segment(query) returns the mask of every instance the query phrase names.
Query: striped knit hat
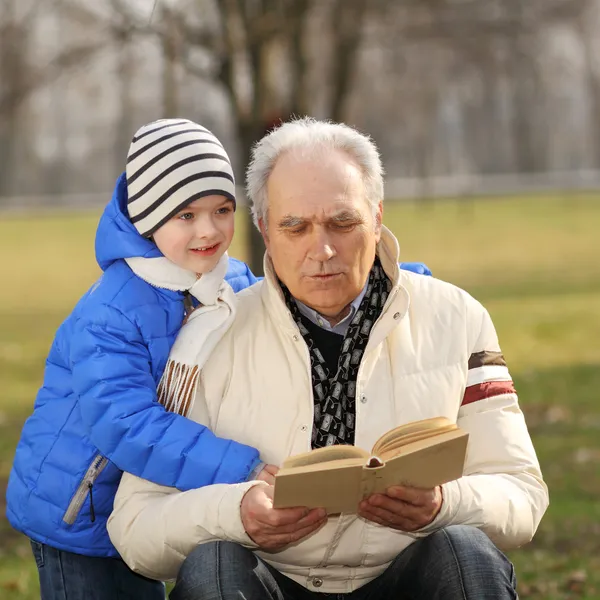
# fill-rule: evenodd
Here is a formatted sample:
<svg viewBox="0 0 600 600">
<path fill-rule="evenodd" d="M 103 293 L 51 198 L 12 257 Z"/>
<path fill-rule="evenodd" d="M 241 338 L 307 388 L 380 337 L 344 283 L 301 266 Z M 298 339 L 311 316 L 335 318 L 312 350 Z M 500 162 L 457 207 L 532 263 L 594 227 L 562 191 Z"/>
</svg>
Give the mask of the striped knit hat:
<svg viewBox="0 0 600 600">
<path fill-rule="evenodd" d="M 235 202 L 235 182 L 230 160 L 220 141 L 207 129 L 189 120 L 177 119 L 165 119 L 148 124 L 138 130 L 132 140 L 127 157 L 126 173 L 128 192 L 128 217 L 142 236 L 149 237 L 181 209 L 198 199 L 211 195 L 221 195 Z"/>
</svg>

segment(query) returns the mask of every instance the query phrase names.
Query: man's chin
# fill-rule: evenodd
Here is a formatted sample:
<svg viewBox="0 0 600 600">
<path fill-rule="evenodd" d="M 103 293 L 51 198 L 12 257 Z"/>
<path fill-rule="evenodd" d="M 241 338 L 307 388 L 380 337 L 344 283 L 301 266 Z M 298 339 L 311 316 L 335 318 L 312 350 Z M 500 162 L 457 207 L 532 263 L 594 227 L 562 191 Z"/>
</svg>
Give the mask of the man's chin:
<svg viewBox="0 0 600 600">
<path fill-rule="evenodd" d="M 316 289 L 308 291 L 302 298 L 298 298 L 301 302 L 324 316 L 335 316 L 346 306 L 353 300 L 351 299 L 347 300 L 339 294 L 339 289 L 328 289 L 330 290 Z"/>
</svg>

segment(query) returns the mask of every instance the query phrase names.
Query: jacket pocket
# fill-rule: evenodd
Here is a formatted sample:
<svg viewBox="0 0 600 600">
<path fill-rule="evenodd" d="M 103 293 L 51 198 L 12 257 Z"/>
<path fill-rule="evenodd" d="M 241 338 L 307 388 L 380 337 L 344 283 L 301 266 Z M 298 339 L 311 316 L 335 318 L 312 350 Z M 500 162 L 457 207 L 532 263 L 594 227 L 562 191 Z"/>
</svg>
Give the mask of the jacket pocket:
<svg viewBox="0 0 600 600">
<path fill-rule="evenodd" d="M 78 516 L 87 497 L 90 496 L 90 518 L 93 523 L 95 520 L 95 513 L 93 501 L 93 486 L 97 478 L 104 469 L 108 463 L 108 459 L 104 458 L 102 455 L 98 454 L 92 461 L 81 481 L 63 517 L 63 521 L 69 525 L 73 525 Z"/>
</svg>

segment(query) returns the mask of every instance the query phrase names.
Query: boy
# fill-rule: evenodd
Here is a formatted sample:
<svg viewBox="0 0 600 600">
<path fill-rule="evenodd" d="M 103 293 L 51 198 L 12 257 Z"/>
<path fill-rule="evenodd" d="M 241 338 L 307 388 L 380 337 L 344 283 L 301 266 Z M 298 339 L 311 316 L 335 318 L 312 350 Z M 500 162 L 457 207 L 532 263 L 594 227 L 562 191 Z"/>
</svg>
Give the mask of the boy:
<svg viewBox="0 0 600 600">
<path fill-rule="evenodd" d="M 195 304 L 211 293 L 211 281 L 202 275 L 216 269 L 220 284 L 227 268 L 227 251 L 234 232 L 235 186 L 230 160 L 218 139 L 205 128 L 186 120 L 162 120 L 143 127 L 134 136 L 128 155 L 126 173 L 119 178 L 111 203 L 106 208 L 97 229 L 96 256 L 104 274 L 80 301 L 58 331 L 47 361 L 43 385 L 38 394 L 33 415 L 26 421 L 17 450 L 7 492 L 7 515 L 12 525 L 30 537 L 39 572 L 43 599 L 164 598 L 164 586 L 135 575 L 121 562 L 107 535 L 106 523 L 123 469 L 161 484 L 185 490 L 219 482 L 235 483 L 254 477 L 262 465 L 255 449 L 214 436 L 209 430 L 161 407 L 156 390 L 172 345 L 184 319 L 184 300 L 193 298 Z M 227 279 L 236 291 L 256 281 L 245 264 L 231 259 Z"/>
</svg>

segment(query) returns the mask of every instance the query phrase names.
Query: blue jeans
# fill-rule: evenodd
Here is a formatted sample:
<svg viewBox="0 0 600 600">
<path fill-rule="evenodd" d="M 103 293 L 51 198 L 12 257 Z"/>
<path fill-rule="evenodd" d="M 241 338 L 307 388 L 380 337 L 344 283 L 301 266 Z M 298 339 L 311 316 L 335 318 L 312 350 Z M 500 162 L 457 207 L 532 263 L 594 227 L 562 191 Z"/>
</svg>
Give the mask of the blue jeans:
<svg viewBox="0 0 600 600">
<path fill-rule="evenodd" d="M 89 557 L 59 550 L 50 546 L 31 541 L 32 549 L 38 568 L 42 600 L 165 600 L 165 589 L 163 583 L 147 579 L 131 571 L 121 559 L 113 558 Z"/>
<path fill-rule="evenodd" d="M 170 600 L 230 600 L 244 598 L 251 600 L 312 600 L 317 599 L 388 600 L 513 600 L 517 598 L 514 571 L 511 563 L 482 532 L 474 528 L 462 526 L 451 526 L 416 541 L 400 554 L 383 574 L 354 592 L 346 594 L 327 594 L 309 590 L 283 575 L 258 558 L 253 552 L 237 544 L 229 542 L 214 542 L 199 546 L 186 559 L 181 569 Z"/>
</svg>

